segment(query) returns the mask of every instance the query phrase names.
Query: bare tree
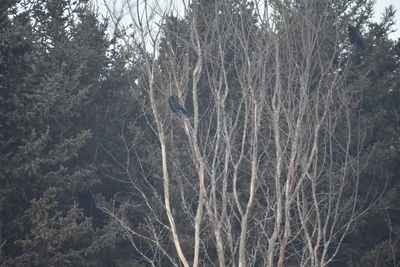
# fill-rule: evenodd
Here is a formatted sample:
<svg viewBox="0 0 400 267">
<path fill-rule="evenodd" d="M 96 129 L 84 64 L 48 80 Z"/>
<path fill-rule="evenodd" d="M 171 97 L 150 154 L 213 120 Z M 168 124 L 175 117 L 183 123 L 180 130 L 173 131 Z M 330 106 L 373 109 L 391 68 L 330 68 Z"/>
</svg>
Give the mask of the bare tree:
<svg viewBox="0 0 400 267">
<path fill-rule="evenodd" d="M 161 261 L 153 255 L 162 255 L 174 266 L 209 266 L 215 264 L 222 266 L 283 266 L 291 263 L 297 266 L 325 266 L 332 261 L 351 226 L 363 210 L 357 199 L 358 178 L 359 172 L 358 148 L 362 141 L 362 132 L 356 130 L 351 112 L 353 97 L 346 86 L 347 62 L 342 59 L 346 16 L 359 6 L 352 7 L 344 1 L 267 1 L 264 6 L 232 1 L 217 1 L 209 6 L 197 2 L 181 3 L 181 9 L 177 10 L 172 0 L 164 11 L 145 2 L 129 7 L 135 29 L 135 39 L 127 39 L 132 50 L 140 52 L 142 59 L 142 78 L 137 82 L 141 88 L 145 88 L 147 99 L 142 99 L 143 109 L 159 143 L 159 167 L 143 176 L 157 178 L 162 187 L 158 187 L 147 181 L 140 185 L 132 178 L 128 179 L 142 200 L 142 208 L 146 210 L 146 223 L 141 231 L 135 229 L 125 220 L 123 215 L 104 205 L 99 206 L 120 224 L 136 250 L 143 255 L 143 260 L 155 266 Z M 192 114 L 188 117 L 168 111 L 167 98 L 175 94 L 180 102 Z M 149 242 L 152 252 L 141 250 L 136 238 Z M 174 20 L 169 14 L 185 13 L 185 19 Z M 131 177 L 131 170 L 126 166 L 127 175 Z M 175 249 L 170 250 L 169 241 L 173 243 Z"/>
</svg>

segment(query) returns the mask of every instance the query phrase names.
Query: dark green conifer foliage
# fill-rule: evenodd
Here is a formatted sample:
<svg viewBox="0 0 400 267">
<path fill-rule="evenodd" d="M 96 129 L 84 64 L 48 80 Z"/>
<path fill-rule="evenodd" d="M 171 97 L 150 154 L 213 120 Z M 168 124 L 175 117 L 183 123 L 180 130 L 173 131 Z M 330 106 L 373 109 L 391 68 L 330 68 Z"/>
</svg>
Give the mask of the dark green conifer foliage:
<svg viewBox="0 0 400 267">
<path fill-rule="evenodd" d="M 25 213 L 22 219 L 27 222 L 30 231 L 24 239 L 17 241 L 17 244 L 21 246 L 23 253 L 11 262 L 17 266 L 85 266 L 85 261 L 86 251 L 90 244 L 94 234 L 89 217 L 84 216 L 82 209 L 79 209 L 77 203 L 73 203 L 69 208 L 61 209 L 57 200 L 59 192 L 54 188 L 48 188 L 41 198 L 32 200 L 30 208 Z"/>
<path fill-rule="evenodd" d="M 106 157 L 99 157 L 100 145 L 105 139 L 112 143 L 122 124 L 131 113 L 133 104 L 128 102 L 128 87 L 124 84 L 125 62 L 121 62 L 121 58 L 110 52 L 110 43 L 106 35 L 107 23 L 100 23 L 95 12 L 85 5 L 66 0 L 45 1 L 9 1 L 1 4 L 0 21 L 0 177 L 0 257 L 5 266 L 91 266 L 109 266 L 125 257 L 130 257 L 129 250 L 120 249 L 125 255 L 115 249 L 115 242 L 122 242 L 114 227 L 106 226 L 106 222 L 95 207 L 92 192 L 111 196 L 123 187 L 119 184 L 114 188 L 106 187 L 112 183 L 101 184 L 99 165 Z M 115 150 L 122 150 L 123 144 L 119 143 Z M 105 257 L 111 250 L 115 257 Z"/>
<path fill-rule="evenodd" d="M 158 145 L 150 128 L 151 116 L 146 117 L 149 108 L 144 88 L 146 78 L 137 70 L 143 55 L 133 55 L 129 50 L 108 41 L 106 22 L 99 22 L 98 15 L 87 6 L 70 0 L 5 0 L 0 6 L 0 266 L 141 266 L 143 259 L 138 256 L 120 226 L 115 221 L 111 221 L 97 209 L 93 195 L 121 216 L 131 228 L 144 235 L 152 226 L 164 227 L 156 220 L 146 220 L 146 205 L 138 192 L 145 194 L 162 221 L 166 219 L 159 195 L 161 182 L 157 175 L 160 171 Z M 347 83 L 358 95 L 360 101 L 354 105 L 353 116 L 366 125 L 365 144 L 361 149 L 364 166 L 360 182 L 360 202 L 371 204 L 377 195 L 383 193 L 376 206 L 369 210 L 354 227 L 352 235 L 347 238 L 338 256 L 337 266 L 392 266 L 400 261 L 400 214 L 398 208 L 400 197 L 400 127 L 400 117 L 398 107 L 400 100 L 400 41 L 391 41 L 386 37 L 392 25 L 393 11 L 389 10 L 381 23 L 366 23 L 369 12 L 353 13 L 343 20 L 343 35 L 348 21 L 359 23 L 363 31 L 364 50 L 356 51 L 344 41 L 344 51 L 339 55 L 353 60 Z M 225 56 L 222 60 L 228 70 L 228 81 L 231 88 L 238 86 L 238 75 L 233 70 L 243 64 L 235 48 L 238 41 L 231 29 L 232 24 L 244 23 L 249 40 L 256 40 L 262 26 L 253 17 L 253 4 L 231 1 L 231 6 L 221 6 L 218 1 L 199 1 L 199 32 L 202 40 L 207 40 L 205 69 L 199 83 L 200 114 L 210 116 L 209 104 L 215 99 L 208 89 L 207 75 L 218 69 L 215 59 L 218 44 L 214 39 L 221 35 L 230 42 L 224 43 Z M 196 57 L 192 47 L 188 46 L 190 13 L 183 19 L 170 17 L 164 26 L 164 37 L 159 46 L 158 78 L 167 81 L 172 77 L 163 77 L 169 59 L 188 60 L 190 68 L 194 68 Z M 181 128 L 172 126 L 178 122 L 172 120 L 168 136 L 169 154 L 185 165 L 178 174 L 190 179 L 195 176 Z M 171 263 L 145 239 L 136 238 L 142 252 L 160 265 L 167 266 Z M 188 197 L 197 198 L 189 184 L 180 184 L 172 178 L 171 186 L 172 202 L 179 203 L 180 187 L 185 188 Z M 186 107 L 191 111 L 190 72 L 181 89 Z M 186 255 L 190 256 L 193 250 L 192 232 L 181 239 Z M 233 89 L 228 97 L 227 112 L 237 111 L 237 98 Z M 338 1 L 332 8 L 332 14 L 341 14 L 351 1 Z M 203 249 L 212 260 L 216 258 L 214 246 L 205 243 Z M 214 121 L 200 122 L 200 128 L 212 130 Z M 183 234 L 189 221 L 179 220 L 177 227 Z M 161 242 L 174 253 L 170 245 L 170 236 L 164 236 Z M 213 236 L 204 226 L 204 235 L 212 242 Z M 174 216 L 179 218 L 184 209 L 174 208 Z M 252 213 L 263 212 L 261 201 Z M 334 43 L 327 38 L 327 49 L 334 49 Z M 245 178 L 248 166 L 243 165 L 241 169 Z M 259 144 L 268 145 L 268 135 Z M 177 173 L 177 169 L 171 164 L 171 174 Z M 301 47 L 301 40 L 295 40 L 295 45 Z M 172 87 L 170 94 L 176 94 L 176 88 Z M 244 20 L 239 13 L 249 15 Z M 318 70 L 312 78 L 318 80 Z M 216 27 L 208 27 L 211 20 Z M 158 96 L 166 102 L 167 96 Z M 364 4 L 358 1 L 361 11 Z"/>
<path fill-rule="evenodd" d="M 365 35 L 366 50 L 359 54 L 353 54 L 362 59 L 353 61 L 352 71 L 349 77 L 349 86 L 359 95 L 359 103 L 354 110 L 354 116 L 359 118 L 361 123 L 366 126 L 365 141 L 362 151 L 363 164 L 364 168 L 361 175 L 360 188 L 360 198 L 370 205 L 376 196 L 380 196 L 377 202 L 360 220 L 355 226 L 354 232 L 347 239 L 338 258 L 344 259 L 339 261 L 337 266 L 378 266 L 392 266 L 400 261 L 400 215 L 398 211 L 400 178 L 399 166 L 400 162 L 400 130 L 399 126 L 400 118 L 399 112 L 400 94 L 400 40 L 390 40 L 388 36 L 394 24 L 393 19 L 394 13 L 392 9 L 388 9 L 381 22 L 368 24 L 368 30 Z"/>
</svg>

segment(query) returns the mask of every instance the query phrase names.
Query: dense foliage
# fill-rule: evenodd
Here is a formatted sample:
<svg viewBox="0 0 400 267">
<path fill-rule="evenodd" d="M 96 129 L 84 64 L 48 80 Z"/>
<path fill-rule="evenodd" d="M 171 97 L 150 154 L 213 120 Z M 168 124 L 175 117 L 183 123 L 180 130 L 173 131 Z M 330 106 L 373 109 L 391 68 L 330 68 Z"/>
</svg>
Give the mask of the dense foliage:
<svg viewBox="0 0 400 267">
<path fill-rule="evenodd" d="M 131 51 L 120 42 L 118 32 L 112 37 L 107 34 L 108 23 L 88 5 L 69 0 L 31 1 L 7 0 L 0 4 L 0 266 L 146 266 L 138 250 L 143 251 L 150 258 L 157 254 L 145 239 L 141 240 L 142 247 L 134 247 L 121 226 L 98 207 L 108 207 L 123 215 L 124 223 L 139 233 L 148 231 L 146 224 L 163 224 L 144 220 L 145 206 L 133 187 L 149 190 L 149 196 L 162 191 L 160 177 L 153 175 L 160 166 L 156 148 L 159 144 L 146 114 L 149 110 L 145 89 L 139 86 L 141 78 L 138 68 L 142 66 L 143 51 Z M 389 40 L 388 35 L 392 26 L 393 12 L 389 11 L 380 23 L 370 23 L 366 14 L 353 17 L 362 28 L 365 49 L 349 49 L 340 56 L 353 58 L 346 83 L 360 100 L 351 112 L 366 129 L 363 133 L 364 142 L 360 157 L 363 161 L 360 183 L 360 200 L 370 207 L 356 223 L 337 257 L 337 266 L 392 266 L 400 262 L 400 168 L 400 116 L 398 108 L 400 101 L 400 41 Z M 189 60 L 196 61 L 192 51 L 182 51 L 179 41 L 188 38 L 186 28 L 188 20 L 171 17 L 166 24 L 164 34 L 178 35 L 175 54 L 190 53 Z M 160 74 L 167 59 L 164 43 L 160 43 L 159 63 Z M 177 148 L 171 149 L 174 156 L 189 165 L 186 152 Z M 203 113 L 211 112 L 205 108 L 213 96 L 200 91 Z M 242 64 L 235 57 L 235 51 L 229 50 L 224 61 L 228 64 Z M 201 13 L 205 18 L 214 1 L 205 1 Z M 249 32 L 258 24 L 249 14 L 246 26 Z M 170 137 L 185 145 L 177 129 Z M 157 203 L 160 214 L 164 213 L 162 202 L 155 197 L 152 203 Z M 233 87 L 239 82 L 234 73 L 228 73 Z M 205 38 L 210 37 L 210 47 L 214 50 L 212 36 L 207 36 L 207 29 L 200 29 Z M 191 253 L 190 241 L 183 240 L 186 253 Z M 160 258 L 154 261 L 161 265 L 168 260 Z M 171 194 L 180 194 L 176 188 L 171 188 Z M 231 11 L 242 7 L 231 5 Z M 170 242 L 168 236 L 159 242 Z M 229 22 L 222 22 L 220 31 Z M 210 258 L 214 256 L 210 246 Z"/>
</svg>

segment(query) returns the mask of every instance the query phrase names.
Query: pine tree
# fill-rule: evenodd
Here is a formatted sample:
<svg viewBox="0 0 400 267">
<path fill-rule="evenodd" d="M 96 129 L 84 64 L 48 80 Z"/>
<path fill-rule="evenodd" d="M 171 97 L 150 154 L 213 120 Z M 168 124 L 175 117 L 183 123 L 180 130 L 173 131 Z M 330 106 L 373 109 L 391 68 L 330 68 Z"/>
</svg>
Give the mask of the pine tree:
<svg viewBox="0 0 400 267">
<path fill-rule="evenodd" d="M 98 157 L 100 148 L 105 139 L 112 143 L 120 128 L 121 114 L 132 115 L 132 105 L 126 98 L 130 91 L 124 84 L 125 62 L 111 53 L 110 42 L 106 33 L 107 23 L 98 21 L 98 15 L 87 5 L 67 0 L 47 1 L 10 1 L 1 6 L 0 31 L 1 40 L 0 45 L 0 128 L 0 180 L 1 190 L 0 221 L 1 231 L 0 238 L 2 262 L 8 266 L 27 264 L 34 266 L 52 265 L 92 266 L 107 266 L 131 254 L 122 255 L 115 248 L 116 244 L 124 241 L 117 237 L 112 225 L 108 226 L 100 212 L 96 209 L 93 194 L 100 193 L 111 197 L 123 187 L 110 188 L 110 182 L 101 183 L 100 166 L 105 157 Z M 99 257 L 115 252 L 114 258 Z M 110 86 L 117 82 L 123 87 Z M 120 151 L 125 146 L 119 142 Z"/>
<path fill-rule="evenodd" d="M 399 250 L 400 246 L 399 240 L 400 218 L 397 209 L 399 198 L 399 188 L 400 182 L 399 178 L 400 150 L 399 144 L 400 137 L 398 105 L 400 101 L 400 66 L 398 61 L 400 49 L 400 40 L 395 41 L 388 38 L 389 33 L 394 24 L 393 17 L 395 11 L 389 7 L 380 22 L 367 24 L 367 31 L 363 37 L 367 48 L 362 53 L 354 51 L 353 56 L 359 58 L 353 61 L 353 70 L 349 78 L 349 86 L 358 94 L 359 102 L 354 111 L 354 117 L 359 118 L 359 122 L 365 125 L 365 142 L 362 150 L 363 166 L 360 182 L 360 197 L 366 205 L 370 205 L 379 195 L 379 200 L 360 220 L 355 227 L 354 231 L 346 241 L 341 252 L 344 260 L 339 262 L 337 266 L 343 266 L 345 260 L 349 266 L 391 266 L 400 260 Z"/>
</svg>

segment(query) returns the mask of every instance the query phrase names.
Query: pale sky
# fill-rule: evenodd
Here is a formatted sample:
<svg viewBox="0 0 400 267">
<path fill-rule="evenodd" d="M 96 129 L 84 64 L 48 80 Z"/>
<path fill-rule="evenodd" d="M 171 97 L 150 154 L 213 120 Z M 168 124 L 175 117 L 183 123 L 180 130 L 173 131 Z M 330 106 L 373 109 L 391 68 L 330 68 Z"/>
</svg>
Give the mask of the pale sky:
<svg viewBox="0 0 400 267">
<path fill-rule="evenodd" d="M 387 6 L 392 5 L 393 5 L 395 10 L 396 10 L 395 19 L 396 23 L 394 27 L 394 29 L 397 31 L 389 36 L 394 39 L 398 39 L 400 36 L 400 0 L 375 0 L 375 19 L 378 19 L 382 17 L 382 14 Z"/>
<path fill-rule="evenodd" d="M 400 38 L 400 0 L 375 0 L 375 8 L 374 21 L 379 21 L 385 9 L 386 6 L 387 8 L 390 4 L 393 5 L 395 10 L 396 10 L 395 19 L 395 23 L 396 23 L 393 29 L 397 31 L 388 36 L 393 39 L 397 39 Z M 104 6 L 104 0 L 93 0 L 94 3 L 96 3 L 102 12 L 105 12 L 106 10 Z M 163 0 L 151 0 L 148 2 L 158 3 L 160 9 L 160 7 L 167 1 Z M 125 2 L 125 0 L 117 0 L 116 2 L 118 3 Z M 179 2 L 183 0 L 181 0 L 173 0 L 173 2 Z M 125 15 L 127 11 L 126 8 L 123 8 Z M 107 2 L 113 2 L 115 1 L 105 0 Z M 135 1 L 130 1 L 133 2 Z"/>
</svg>

